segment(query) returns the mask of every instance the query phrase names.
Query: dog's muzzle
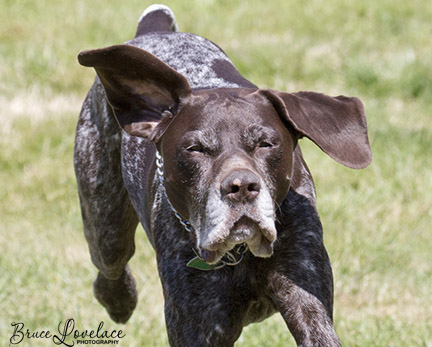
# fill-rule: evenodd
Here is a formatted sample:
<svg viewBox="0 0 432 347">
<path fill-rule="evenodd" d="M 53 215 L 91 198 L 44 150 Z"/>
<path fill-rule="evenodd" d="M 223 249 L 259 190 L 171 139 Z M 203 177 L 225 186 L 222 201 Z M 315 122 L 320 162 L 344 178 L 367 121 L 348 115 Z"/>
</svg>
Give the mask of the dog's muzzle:
<svg viewBox="0 0 432 347">
<path fill-rule="evenodd" d="M 203 250 L 200 255 L 194 250 L 197 256 L 191 259 L 186 266 L 201 270 L 217 270 L 226 266 L 234 266 L 240 263 L 243 259 L 244 254 L 248 251 L 248 244 L 242 243 L 235 246 L 231 251 L 227 251 L 215 264 L 208 264 L 205 259 L 211 254 Z M 167 195 L 164 183 L 163 158 L 157 150 L 156 152 L 156 174 L 165 197 L 169 205 L 175 216 L 187 232 L 191 232 L 194 231 L 190 222 L 182 218 L 172 205 Z"/>
<path fill-rule="evenodd" d="M 217 190 L 217 182 L 207 196 L 205 216 L 204 220 L 199 227 L 200 232 L 198 245 L 202 256 L 205 261 L 211 263 L 217 262 L 225 253 L 240 244 L 246 243 L 253 254 L 258 257 L 270 257 L 273 253 L 273 243 L 276 239 L 275 216 L 274 204 L 268 189 L 256 173 L 246 168 L 237 168 L 227 173 L 220 181 L 220 186 Z"/>
</svg>

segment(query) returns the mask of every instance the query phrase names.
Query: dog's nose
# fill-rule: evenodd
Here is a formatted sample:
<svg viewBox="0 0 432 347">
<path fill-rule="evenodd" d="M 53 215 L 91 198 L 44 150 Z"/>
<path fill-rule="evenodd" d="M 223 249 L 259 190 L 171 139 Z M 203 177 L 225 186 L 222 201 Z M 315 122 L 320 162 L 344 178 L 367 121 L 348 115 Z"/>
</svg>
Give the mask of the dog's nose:
<svg viewBox="0 0 432 347">
<path fill-rule="evenodd" d="M 222 180 L 221 185 L 221 191 L 222 197 L 227 199 L 233 202 L 241 202 L 247 201 L 252 202 L 258 195 L 260 191 L 261 187 L 259 178 L 255 174 L 249 170 L 235 170 L 230 173 Z"/>
</svg>

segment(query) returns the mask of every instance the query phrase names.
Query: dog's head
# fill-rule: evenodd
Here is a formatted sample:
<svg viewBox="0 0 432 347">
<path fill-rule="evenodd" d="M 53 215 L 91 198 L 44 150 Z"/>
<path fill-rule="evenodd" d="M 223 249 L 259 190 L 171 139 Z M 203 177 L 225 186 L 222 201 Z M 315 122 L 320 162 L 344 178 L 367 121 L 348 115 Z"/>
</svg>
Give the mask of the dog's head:
<svg viewBox="0 0 432 347">
<path fill-rule="evenodd" d="M 272 255 L 276 234 L 275 219 L 277 206 L 282 203 L 288 192 L 292 175 L 293 153 L 299 138 L 306 136 L 337 161 L 351 168 L 363 168 L 371 162 L 371 150 L 368 142 L 366 120 L 362 104 L 357 98 L 331 97 L 322 94 L 307 92 L 291 94 L 269 90 L 234 88 L 192 91 L 187 81 L 183 76 L 149 53 L 126 44 L 103 49 L 83 52 L 78 57 L 82 65 L 94 67 L 105 88 L 107 96 L 121 127 L 131 135 L 143 137 L 154 142 L 164 158 L 165 186 L 170 202 L 184 219 L 188 219 L 193 226 L 198 248 L 207 263 L 216 263 L 223 255 L 237 244 L 246 242 L 254 256 L 265 257 Z"/>
</svg>

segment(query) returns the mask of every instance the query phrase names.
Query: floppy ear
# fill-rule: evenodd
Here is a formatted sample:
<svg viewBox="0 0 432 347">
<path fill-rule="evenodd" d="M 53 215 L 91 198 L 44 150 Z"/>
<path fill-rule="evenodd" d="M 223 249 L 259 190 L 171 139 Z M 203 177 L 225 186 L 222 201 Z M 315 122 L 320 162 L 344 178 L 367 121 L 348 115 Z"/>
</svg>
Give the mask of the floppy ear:
<svg viewBox="0 0 432 347">
<path fill-rule="evenodd" d="M 168 123 L 177 110 L 180 100 L 190 95 L 191 89 L 185 77 L 148 52 L 130 45 L 117 45 L 101 49 L 84 51 L 78 55 L 78 60 L 81 65 L 89 67 L 94 67 L 105 89 L 108 100 L 113 109 L 119 125 L 132 135 L 148 138 L 155 142 L 161 135 L 161 127 L 156 128 L 163 117 L 162 123 Z"/>
<path fill-rule="evenodd" d="M 283 120 L 288 121 L 301 137 L 306 136 L 316 144 L 326 153 L 335 160 L 348 167 L 358 169 L 366 167 L 372 161 L 372 154 L 368 138 L 366 118 L 363 105 L 359 99 L 342 96 L 332 97 L 317 93 L 311 92 L 286 93 L 267 90 L 263 91 Z"/>
</svg>

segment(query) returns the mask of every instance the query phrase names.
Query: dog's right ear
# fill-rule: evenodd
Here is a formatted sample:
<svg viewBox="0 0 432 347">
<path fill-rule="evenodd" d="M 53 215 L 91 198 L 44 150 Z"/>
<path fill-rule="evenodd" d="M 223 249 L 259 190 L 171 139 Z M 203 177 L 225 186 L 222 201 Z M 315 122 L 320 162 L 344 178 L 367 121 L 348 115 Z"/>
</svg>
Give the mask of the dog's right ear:
<svg viewBox="0 0 432 347">
<path fill-rule="evenodd" d="M 139 48 L 128 45 L 116 45 L 107 48 L 83 51 L 78 56 L 78 60 L 81 65 L 95 68 L 98 75 L 105 89 L 108 100 L 113 109 L 118 122 L 129 134 L 146 138 L 157 142 L 172 117 L 176 112 L 181 100 L 191 95 L 191 89 L 185 77 L 151 54 Z"/>
</svg>

